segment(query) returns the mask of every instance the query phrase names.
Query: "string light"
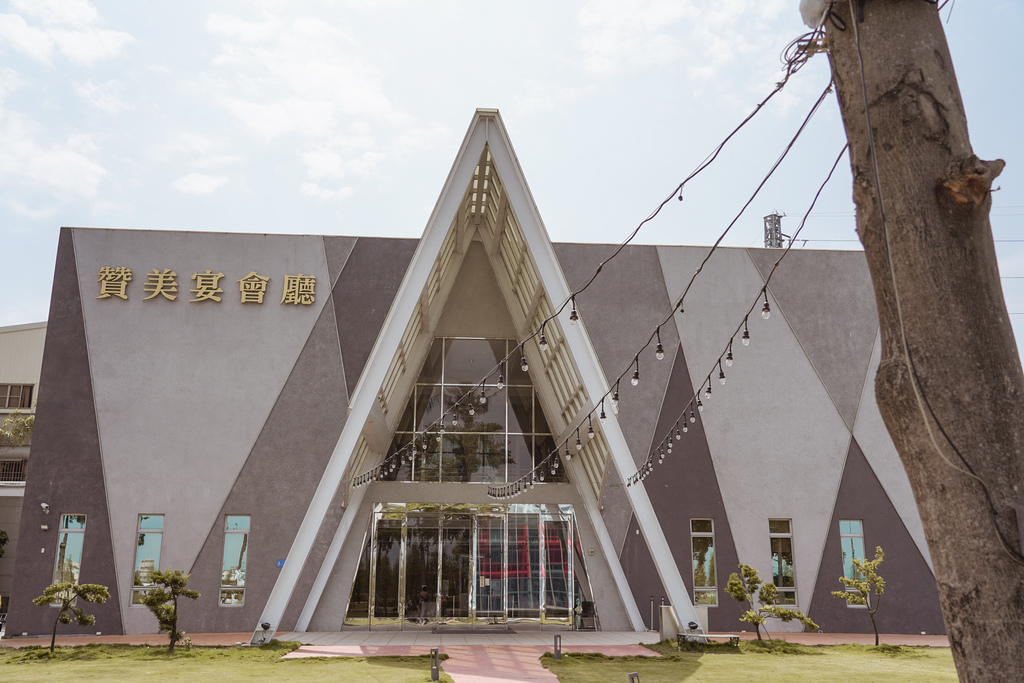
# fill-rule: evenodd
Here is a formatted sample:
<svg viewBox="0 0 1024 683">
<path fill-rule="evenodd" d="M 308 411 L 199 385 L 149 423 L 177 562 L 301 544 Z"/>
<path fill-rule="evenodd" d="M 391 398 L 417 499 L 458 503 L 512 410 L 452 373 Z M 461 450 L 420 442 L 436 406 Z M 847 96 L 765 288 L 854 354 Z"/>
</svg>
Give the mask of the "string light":
<svg viewBox="0 0 1024 683">
<path fill-rule="evenodd" d="M 505 378 L 504 371 L 505 365 L 503 361 L 500 365 L 499 374 L 497 385 L 498 390 L 504 389 L 505 385 Z"/>
<path fill-rule="evenodd" d="M 566 440 L 565 445 L 565 461 L 567 462 L 571 461 L 572 455 L 571 450 L 570 452 L 568 440 Z"/>
<path fill-rule="evenodd" d="M 574 326 L 578 324 L 579 316 L 576 307 L 575 300 L 575 296 L 573 295 L 570 300 L 571 300 L 571 309 L 569 318 L 571 323 Z"/>
<path fill-rule="evenodd" d="M 764 293 L 765 299 L 761 314 L 763 319 L 769 319 L 771 314 L 770 307 L 767 295 L 767 287 L 764 287 Z"/>
<path fill-rule="evenodd" d="M 595 438 L 595 433 L 592 424 L 592 416 L 588 414 L 588 439 L 592 439 Z"/>
<path fill-rule="evenodd" d="M 640 383 L 639 366 L 639 361 L 637 355 L 635 359 L 636 366 L 635 370 L 631 379 L 631 385 L 636 386 Z"/>
<path fill-rule="evenodd" d="M 708 384 L 704 392 L 704 396 L 705 400 L 709 400 L 712 395 L 712 389 L 711 380 L 708 376 Z"/>
<path fill-rule="evenodd" d="M 583 446 L 580 436 L 579 428 L 577 428 L 576 433 L 576 450 L 578 451 L 582 450 Z"/>
<path fill-rule="evenodd" d="M 662 343 L 660 339 L 660 326 L 656 329 L 657 342 L 655 354 L 656 359 L 660 361 L 664 359 L 665 355 L 664 350 Z"/>
<path fill-rule="evenodd" d="M 677 441 L 681 440 L 680 425 L 680 421 L 678 420 L 676 421 L 675 440 L 678 440 Z M 684 430 L 685 428 L 685 421 L 683 424 Z"/>
<path fill-rule="evenodd" d="M 699 397 L 698 397 L 696 401 L 696 404 L 698 412 L 703 412 L 703 405 Z M 691 415 L 692 417 L 692 413 L 691 411 Z"/>
<path fill-rule="evenodd" d="M 483 386 L 481 386 L 479 395 L 478 400 L 479 405 L 486 405 L 487 401 L 485 390 Z"/>
<path fill-rule="evenodd" d="M 616 383 L 613 395 L 611 399 L 611 403 L 613 410 L 616 414 L 618 413 L 619 401 L 619 383 L 617 380 Z"/>
<path fill-rule="evenodd" d="M 542 323 L 539 338 L 539 346 L 542 351 L 546 351 L 548 348 L 548 343 L 544 332 L 546 323 Z"/>
<path fill-rule="evenodd" d="M 600 412 L 599 417 L 601 424 L 605 424 L 607 420 L 607 417 L 604 406 L 604 399 L 602 396 L 601 404 L 601 408 Z"/>
<path fill-rule="evenodd" d="M 721 385 L 724 385 L 726 382 L 726 377 L 723 369 L 721 359 L 719 362 L 719 376 L 718 378 Z"/>
<path fill-rule="evenodd" d="M 731 337 L 730 339 L 725 358 L 725 365 L 731 367 L 733 363 L 733 359 L 732 346 L 733 341 Z"/>
<path fill-rule="evenodd" d="M 475 407 L 471 399 L 468 404 L 468 413 L 471 417 L 475 415 Z"/>
<path fill-rule="evenodd" d="M 745 315 L 743 326 L 744 326 L 743 333 L 741 341 L 743 346 L 749 346 L 750 341 L 750 337 L 747 325 L 747 318 Z"/>
<path fill-rule="evenodd" d="M 529 371 L 529 365 L 526 358 L 525 359 L 525 355 L 523 355 L 521 359 L 521 371 L 525 373 Z"/>
</svg>

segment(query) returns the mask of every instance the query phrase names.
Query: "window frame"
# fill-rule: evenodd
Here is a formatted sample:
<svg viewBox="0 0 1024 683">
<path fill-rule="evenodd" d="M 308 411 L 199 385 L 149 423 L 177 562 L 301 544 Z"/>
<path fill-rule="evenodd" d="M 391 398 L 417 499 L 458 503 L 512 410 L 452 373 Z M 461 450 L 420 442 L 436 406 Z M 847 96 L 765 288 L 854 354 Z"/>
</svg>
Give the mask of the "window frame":
<svg viewBox="0 0 1024 683">
<path fill-rule="evenodd" d="M 789 518 L 769 518 L 769 527 L 770 558 L 772 567 L 772 581 L 776 586 L 778 596 L 775 604 L 791 608 L 798 605 L 798 595 L 796 583 L 795 558 L 795 546 L 793 528 L 793 520 Z M 790 558 L 789 567 L 792 574 L 792 586 L 778 586 L 776 582 L 775 561 L 775 541 L 787 540 L 789 541 L 789 554 Z M 787 526 L 788 532 L 772 531 L 772 523 L 784 522 Z M 792 595 L 792 600 L 788 602 L 782 600 L 784 595 Z"/>
<path fill-rule="evenodd" d="M 861 560 L 866 559 L 865 551 L 864 532 L 864 524 L 863 520 L 844 519 L 846 520 L 839 520 L 840 540 L 840 547 L 843 557 L 843 573 L 844 577 L 859 580 L 863 580 L 854 569 L 853 576 L 847 575 L 846 568 L 846 557 L 845 539 L 860 539 L 860 547 L 862 554 Z M 843 531 L 843 523 L 857 523 L 860 530 L 856 533 Z M 856 609 L 867 609 L 868 605 L 864 604 L 853 604 L 848 601 L 846 607 Z M 850 587 L 846 587 L 846 591 L 852 593 L 857 593 L 856 589 Z M 851 543 L 851 550 L 855 550 L 854 546 Z"/>
<path fill-rule="evenodd" d="M 714 518 L 690 518 L 691 554 L 691 576 L 693 584 L 693 601 L 695 606 L 701 605 L 709 607 L 715 607 L 719 606 L 718 597 L 717 568 L 717 559 L 714 553 L 716 548 L 715 539 Z M 713 587 L 697 587 L 696 566 L 694 540 L 698 538 L 711 538 L 710 550 L 712 557 L 716 560 L 714 564 L 715 572 Z M 694 531 L 694 522 L 709 522 L 711 526 L 711 532 Z M 713 595 L 713 602 L 701 602 L 698 597 L 699 594 Z"/>
<path fill-rule="evenodd" d="M 60 565 L 62 561 L 60 550 L 62 543 L 66 545 L 67 541 L 61 541 L 66 536 L 68 540 L 77 535 L 81 535 L 81 543 L 80 556 L 78 560 L 78 573 L 74 578 L 73 584 L 78 585 L 84 557 L 84 537 L 87 526 L 87 515 L 83 513 L 65 513 L 60 515 L 58 528 L 56 557 L 53 564 L 52 583 L 59 583 L 64 582 L 65 576 L 64 572 L 60 571 Z M 67 519 L 74 517 L 83 517 L 81 528 L 67 528 Z M 65 553 L 64 559 L 68 559 Z"/>
<path fill-rule="evenodd" d="M 160 554 L 162 550 L 162 539 L 164 531 L 165 514 L 139 513 L 136 531 L 136 538 L 145 534 L 159 535 L 159 544 L 157 548 L 154 566 L 154 570 L 158 570 L 160 566 Z M 139 584 L 134 581 L 139 571 L 139 551 L 144 545 L 139 543 L 136 549 L 136 554 L 132 575 L 131 606 L 144 606 L 142 600 L 156 585 Z M 143 519 L 160 517 L 160 529 L 143 528 Z"/>
<path fill-rule="evenodd" d="M 23 410 L 31 408 L 35 385 L 22 383 L 23 384 L 0 384 L 0 410 Z M 18 390 L 15 394 L 13 390 L 16 386 Z"/>
<path fill-rule="evenodd" d="M 219 586 L 218 603 L 219 607 L 242 607 L 245 603 L 245 591 L 248 560 L 248 537 L 252 529 L 252 515 L 229 514 L 224 516 L 224 542 Z M 243 535 L 242 545 L 245 551 L 240 551 L 240 557 L 241 565 L 235 565 L 226 568 L 229 537 Z M 241 572 L 241 585 L 236 584 L 224 584 L 224 573 L 233 570 Z M 230 528 L 231 520 L 245 517 L 246 523 L 245 528 Z M 237 601 L 225 602 L 225 594 L 233 594 L 237 596 Z"/>
</svg>

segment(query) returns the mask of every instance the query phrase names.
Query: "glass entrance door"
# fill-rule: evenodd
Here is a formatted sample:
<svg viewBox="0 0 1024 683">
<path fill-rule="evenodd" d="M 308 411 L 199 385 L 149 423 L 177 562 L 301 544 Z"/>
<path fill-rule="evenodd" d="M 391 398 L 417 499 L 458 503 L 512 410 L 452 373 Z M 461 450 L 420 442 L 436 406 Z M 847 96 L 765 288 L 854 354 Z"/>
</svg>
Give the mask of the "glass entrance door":
<svg viewBox="0 0 1024 683">
<path fill-rule="evenodd" d="M 571 506 L 527 505 L 486 506 L 407 504 L 378 504 L 352 587 L 345 623 L 346 627 L 415 629 L 443 625 L 505 625 L 510 622 L 572 627 L 574 601 L 592 599 L 581 554 L 573 552 L 574 522 Z"/>
</svg>

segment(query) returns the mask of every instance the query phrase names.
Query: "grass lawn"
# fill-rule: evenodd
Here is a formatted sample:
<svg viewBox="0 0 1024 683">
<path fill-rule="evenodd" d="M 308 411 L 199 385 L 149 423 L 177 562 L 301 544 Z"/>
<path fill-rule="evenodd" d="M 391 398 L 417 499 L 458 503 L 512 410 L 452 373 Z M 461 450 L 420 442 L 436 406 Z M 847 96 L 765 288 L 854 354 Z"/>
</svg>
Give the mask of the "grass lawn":
<svg viewBox="0 0 1024 683">
<path fill-rule="evenodd" d="M 689 683 L 747 681 L 805 681 L 809 683 L 898 681 L 902 683 L 958 681 L 950 650 L 946 648 L 844 645 L 840 646 L 800 646 L 777 641 L 777 649 L 761 647 L 755 642 L 743 642 L 739 649 L 724 645 L 701 647 L 693 651 L 680 650 L 669 640 L 649 647 L 662 653 L 662 658 L 634 657 L 611 658 L 592 654 L 569 654 L 556 661 L 549 653 L 542 658 L 543 665 L 557 675 L 561 683 L 593 683 L 597 681 L 612 681 L 626 683 L 630 672 L 639 672 L 642 683 L 662 683 L 682 681 Z"/>
<path fill-rule="evenodd" d="M 57 648 L 53 658 L 49 658 L 49 648 L 0 648 L 0 682 L 25 681 L 192 681 L 211 680 L 221 683 L 264 681 L 301 681 L 305 683 L 349 681 L 394 683 L 425 682 L 430 680 L 429 656 L 413 657 L 329 658 L 280 660 L 281 656 L 296 648 L 299 644 L 276 642 L 256 648 L 225 647 L 221 648 L 194 647 L 190 650 L 178 649 L 170 656 L 165 648 L 122 645 L 93 645 Z M 451 682 L 451 678 L 442 672 L 441 681 Z"/>
</svg>

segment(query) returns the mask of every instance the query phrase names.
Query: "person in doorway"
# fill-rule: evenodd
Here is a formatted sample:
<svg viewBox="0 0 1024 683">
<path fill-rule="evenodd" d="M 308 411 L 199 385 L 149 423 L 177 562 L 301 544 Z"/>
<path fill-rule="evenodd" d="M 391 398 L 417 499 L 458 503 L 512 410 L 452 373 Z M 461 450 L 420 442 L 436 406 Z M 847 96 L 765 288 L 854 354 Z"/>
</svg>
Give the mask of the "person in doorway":
<svg viewBox="0 0 1024 683">
<path fill-rule="evenodd" d="M 419 599 L 419 624 L 426 624 L 427 609 L 430 598 L 430 594 L 427 590 L 427 586 L 423 585 L 421 590 L 418 595 Z"/>
</svg>

